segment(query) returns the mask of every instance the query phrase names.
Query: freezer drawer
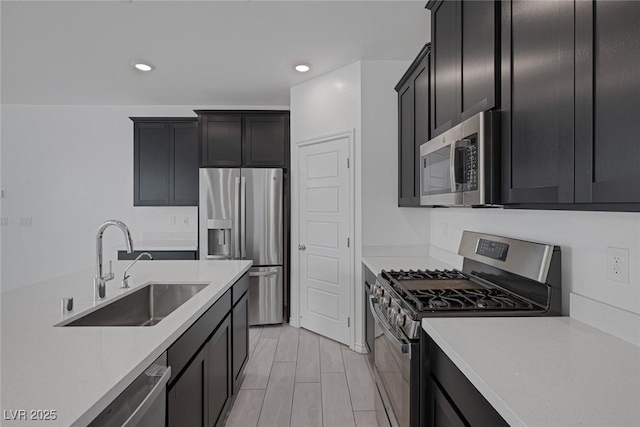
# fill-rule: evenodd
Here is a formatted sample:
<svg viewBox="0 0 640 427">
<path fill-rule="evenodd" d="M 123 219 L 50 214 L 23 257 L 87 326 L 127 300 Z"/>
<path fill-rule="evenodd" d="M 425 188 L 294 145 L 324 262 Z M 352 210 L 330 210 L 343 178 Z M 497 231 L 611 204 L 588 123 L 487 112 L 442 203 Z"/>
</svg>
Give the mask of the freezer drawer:
<svg viewBox="0 0 640 427">
<path fill-rule="evenodd" d="M 249 270 L 249 315 L 250 325 L 278 324 L 283 322 L 283 267 L 254 267 Z"/>
</svg>

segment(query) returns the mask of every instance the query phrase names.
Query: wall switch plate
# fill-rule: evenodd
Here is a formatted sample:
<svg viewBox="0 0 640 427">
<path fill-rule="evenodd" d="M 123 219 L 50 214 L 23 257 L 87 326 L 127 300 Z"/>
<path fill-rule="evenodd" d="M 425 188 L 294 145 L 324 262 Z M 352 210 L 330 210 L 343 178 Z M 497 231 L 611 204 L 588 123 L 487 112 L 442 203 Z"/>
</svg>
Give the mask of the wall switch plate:
<svg viewBox="0 0 640 427">
<path fill-rule="evenodd" d="M 175 227 L 176 223 L 176 216 L 172 216 L 174 215 L 170 216 L 169 217 L 169 221 L 170 225 L 174 225 Z"/>
<path fill-rule="evenodd" d="M 32 226 L 32 217 L 21 217 L 19 220 L 19 226 L 24 226 L 28 227 Z"/>
<path fill-rule="evenodd" d="M 183 224 L 186 226 L 190 225 L 189 224 L 189 217 L 187 216 L 185 216 L 183 220 Z"/>
<path fill-rule="evenodd" d="M 0 219 L 0 226 L 4 227 L 7 226 L 8 226 L 8 217 L 3 217 L 1 218 Z"/>
<path fill-rule="evenodd" d="M 607 279 L 621 283 L 628 284 L 629 282 L 629 250 L 624 248 L 607 247 Z"/>
<path fill-rule="evenodd" d="M 3 189 L 1 190 L 0 191 L 0 198 L 5 198 L 5 190 Z"/>
</svg>

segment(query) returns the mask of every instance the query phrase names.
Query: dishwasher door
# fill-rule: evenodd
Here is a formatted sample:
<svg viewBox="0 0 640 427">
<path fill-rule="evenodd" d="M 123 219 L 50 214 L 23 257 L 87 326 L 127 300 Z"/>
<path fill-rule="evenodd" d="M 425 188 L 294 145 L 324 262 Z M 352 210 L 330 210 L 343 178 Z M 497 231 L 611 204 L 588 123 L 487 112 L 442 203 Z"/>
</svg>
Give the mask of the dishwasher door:
<svg viewBox="0 0 640 427">
<path fill-rule="evenodd" d="M 100 415 L 90 423 L 88 427 L 161 427 L 166 426 L 166 386 L 171 374 L 171 368 L 167 366 L 167 357 L 165 353 L 159 358 L 127 387 Z"/>
</svg>

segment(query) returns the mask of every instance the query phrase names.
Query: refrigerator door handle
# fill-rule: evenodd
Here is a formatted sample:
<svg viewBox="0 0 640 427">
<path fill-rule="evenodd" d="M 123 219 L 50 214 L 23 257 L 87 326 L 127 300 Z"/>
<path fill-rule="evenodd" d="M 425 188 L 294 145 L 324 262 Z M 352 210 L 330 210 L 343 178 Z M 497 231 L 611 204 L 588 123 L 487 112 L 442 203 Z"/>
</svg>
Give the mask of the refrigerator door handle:
<svg viewBox="0 0 640 427">
<path fill-rule="evenodd" d="M 250 270 L 249 275 L 249 277 L 263 277 L 276 276 L 278 273 L 278 271 L 274 271 L 258 272 L 251 272 Z"/>
<path fill-rule="evenodd" d="M 246 178 L 247 177 L 243 176 L 239 179 L 241 180 L 240 199 L 240 234 L 242 243 L 241 246 L 241 258 L 246 258 Z"/>
<path fill-rule="evenodd" d="M 235 222 L 234 227 L 234 259 L 240 259 L 240 230 L 239 223 L 241 220 L 239 218 L 242 207 L 241 196 L 242 198 L 241 187 L 241 177 L 235 177 L 235 194 L 234 201 L 235 205 L 234 208 L 234 216 Z"/>
</svg>

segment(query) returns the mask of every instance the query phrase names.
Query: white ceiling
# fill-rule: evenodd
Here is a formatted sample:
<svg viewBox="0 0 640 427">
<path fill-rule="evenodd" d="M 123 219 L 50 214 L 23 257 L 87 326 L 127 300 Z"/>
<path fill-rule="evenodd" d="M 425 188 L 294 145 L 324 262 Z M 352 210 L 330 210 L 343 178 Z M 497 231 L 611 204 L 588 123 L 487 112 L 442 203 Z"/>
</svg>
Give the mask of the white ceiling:
<svg viewBox="0 0 640 427">
<path fill-rule="evenodd" d="M 199 105 L 289 105 L 289 87 L 362 59 L 412 60 L 430 36 L 429 15 L 423 1 L 285 1 L 125 2 L 117 1 L 99 2 L 89 1 L 59 2 L 1 1 L 2 104 Z M 130 64 L 133 60 L 146 60 L 157 66 L 153 72 L 146 74 L 135 71 Z M 305 74 L 294 72 L 293 65 L 300 61 L 311 63 L 313 69 Z"/>
</svg>

